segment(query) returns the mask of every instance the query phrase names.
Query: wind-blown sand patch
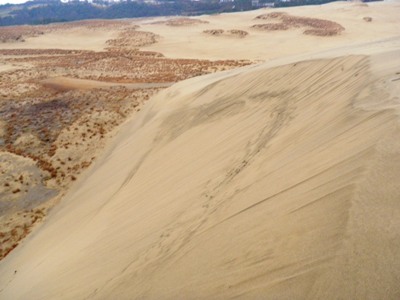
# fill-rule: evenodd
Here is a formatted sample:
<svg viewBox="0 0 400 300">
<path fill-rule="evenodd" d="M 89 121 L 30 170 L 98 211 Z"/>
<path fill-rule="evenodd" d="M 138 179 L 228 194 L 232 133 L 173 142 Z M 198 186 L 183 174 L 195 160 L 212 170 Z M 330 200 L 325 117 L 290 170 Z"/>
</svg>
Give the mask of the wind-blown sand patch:
<svg viewBox="0 0 400 300">
<path fill-rule="evenodd" d="M 283 12 L 274 12 L 272 13 L 264 14 L 257 17 L 256 16 L 256 20 L 277 20 L 281 22 L 268 23 L 266 24 L 258 24 L 251 26 L 254 28 L 270 31 L 283 30 L 287 30 L 293 28 L 304 28 L 303 34 L 309 35 L 322 36 L 333 36 L 339 34 L 346 29 L 339 24 L 332 21 L 314 18 L 303 17 L 293 16 Z"/>
</svg>

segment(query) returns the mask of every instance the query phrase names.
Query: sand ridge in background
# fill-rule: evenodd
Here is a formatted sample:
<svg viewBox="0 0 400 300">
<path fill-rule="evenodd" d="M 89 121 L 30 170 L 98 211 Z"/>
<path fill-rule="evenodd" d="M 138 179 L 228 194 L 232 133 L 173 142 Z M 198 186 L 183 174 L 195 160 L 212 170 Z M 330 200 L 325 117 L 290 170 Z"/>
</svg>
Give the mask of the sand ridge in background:
<svg viewBox="0 0 400 300">
<path fill-rule="evenodd" d="M 295 29 L 277 33 L 250 31 L 245 48 L 233 47 L 231 53 L 226 51 L 227 39 L 217 39 L 202 32 L 212 28 L 231 29 L 233 18 L 238 29 L 249 28 L 260 11 L 229 15 L 201 16 L 210 23 L 176 27 L 172 37 L 165 24 L 149 24 L 155 20 L 141 20 L 140 29 L 161 36 L 157 43 L 144 47 L 151 53 L 158 52 L 168 58 L 173 47 L 181 57 L 221 57 L 224 50 L 229 57 L 263 58 L 269 62 L 182 81 L 158 93 L 129 120 L 106 147 L 103 154 L 72 187 L 42 225 L 0 263 L 0 297 L 15 299 L 85 299 L 157 299 L 198 298 L 287 299 L 396 299 L 399 295 L 400 227 L 398 178 L 400 174 L 399 98 L 400 42 L 394 17 L 400 6 L 394 2 L 357 6 L 351 3 L 337 3 L 316 7 L 285 9 L 290 15 L 333 20 L 346 29 L 338 36 L 307 36 Z M 73 78 L 64 76 L 45 80 L 57 90 L 60 84 L 72 94 L 84 82 L 93 78 Z M 109 75 L 96 77 L 101 85 L 113 83 Z M 361 33 L 358 24 L 374 25 L 370 32 Z M 265 51 L 267 38 L 278 45 Z M 87 98 L 96 88 L 78 92 Z M 373 22 L 366 23 L 363 16 L 372 16 Z M 48 65 L 53 69 L 60 61 L 55 60 Z M 199 45 L 213 39 L 219 42 Z M 150 54 L 152 62 L 161 59 Z M 291 47 L 279 54 L 289 43 Z M 66 143 L 73 136 L 65 136 Z M 20 60 L 13 63 L 29 63 Z"/>
<path fill-rule="evenodd" d="M 239 59 L 268 60 L 303 53 L 314 52 L 352 45 L 368 41 L 373 41 L 378 38 L 384 39 L 398 35 L 398 15 L 399 3 L 395 1 L 391 3 L 386 2 L 363 4 L 339 2 L 330 3 L 325 5 L 294 7 L 282 9 L 266 9 L 237 13 L 206 15 L 200 16 L 195 18 L 209 22 L 192 26 L 174 27 L 175 31 L 164 24 L 154 24 L 154 21 L 140 20 L 141 31 L 149 31 L 163 37 L 158 43 L 145 47 L 146 50 L 160 52 L 168 57 L 218 59 Z M 344 29 L 339 36 L 325 36 L 303 35 L 304 29 L 294 28 L 282 31 L 266 31 L 251 27 L 257 24 L 267 23 L 260 20 L 254 20 L 257 16 L 275 11 L 284 12 L 292 16 L 331 21 L 341 25 Z M 242 40 L 216 38 L 203 33 L 204 30 L 213 30 L 215 29 L 227 31 L 233 29 L 242 30 L 248 32 L 244 45 Z M 364 22 L 363 17 L 371 17 L 373 22 Z"/>
</svg>

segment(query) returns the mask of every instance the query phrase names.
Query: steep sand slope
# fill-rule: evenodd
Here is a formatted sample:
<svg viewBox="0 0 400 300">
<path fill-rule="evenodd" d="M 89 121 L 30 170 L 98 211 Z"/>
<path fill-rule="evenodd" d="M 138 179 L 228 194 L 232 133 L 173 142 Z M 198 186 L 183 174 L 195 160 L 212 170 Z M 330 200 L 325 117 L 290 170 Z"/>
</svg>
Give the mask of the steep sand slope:
<svg viewBox="0 0 400 300">
<path fill-rule="evenodd" d="M 266 65 L 188 80 L 167 89 L 150 102 L 137 118 L 128 123 L 105 155 L 52 213 L 45 225 L 0 263 L 0 299 L 226 299 L 231 298 L 260 299 L 400 299 L 400 190 L 398 184 L 400 173 L 400 140 L 399 115 L 400 55 L 399 51 L 369 56 L 360 55 L 300 62 L 272 67 Z"/>
</svg>

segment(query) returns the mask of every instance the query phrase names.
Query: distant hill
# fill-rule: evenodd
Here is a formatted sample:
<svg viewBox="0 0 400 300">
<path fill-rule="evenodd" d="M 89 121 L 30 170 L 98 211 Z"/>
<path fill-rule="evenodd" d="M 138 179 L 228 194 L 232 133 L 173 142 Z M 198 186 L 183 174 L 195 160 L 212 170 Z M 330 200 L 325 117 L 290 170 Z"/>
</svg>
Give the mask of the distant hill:
<svg viewBox="0 0 400 300">
<path fill-rule="evenodd" d="M 33 25 L 57 22 L 73 21 L 85 19 L 106 19 L 129 18 L 156 16 L 181 15 L 193 15 L 240 11 L 249 10 L 265 6 L 274 7 L 316 4 L 321 4 L 333 1 L 331 0 L 221 0 L 202 0 L 198 1 L 182 0 L 142 0 L 138 1 L 124 0 L 88 0 L 84 1 L 72 0 L 34 0 L 24 4 L 12 5 L 13 4 L 0 5 L 0 26 L 19 25 L 26 24 Z"/>
<path fill-rule="evenodd" d="M 135 2 L 131 1 L 112 4 L 112 3 L 69 2 L 65 3 L 57 0 L 51 1 L 38 1 L 30 2 L 20 5 L 6 5 L 0 6 L 0 26 L 27 24 L 35 25 L 36 24 L 44 24 L 56 22 L 60 22 L 99 18 L 109 19 L 120 18 L 128 18 L 150 16 L 170 15 L 181 14 L 184 7 L 173 2 L 165 2 L 158 4 L 149 4 L 142 2 Z M 215 5 L 209 4 L 211 10 L 216 10 Z M 207 6 L 202 9 L 207 11 Z M 196 8 L 201 11 L 201 7 Z"/>
</svg>

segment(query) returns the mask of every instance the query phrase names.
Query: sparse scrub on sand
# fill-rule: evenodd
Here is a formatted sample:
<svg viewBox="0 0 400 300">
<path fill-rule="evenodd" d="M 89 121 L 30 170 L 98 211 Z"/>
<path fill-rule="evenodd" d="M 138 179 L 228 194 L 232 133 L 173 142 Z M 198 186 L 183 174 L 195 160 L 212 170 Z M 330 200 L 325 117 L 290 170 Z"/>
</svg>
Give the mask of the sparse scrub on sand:
<svg viewBox="0 0 400 300">
<path fill-rule="evenodd" d="M 208 24 L 209 23 L 208 21 L 192 18 L 185 18 L 181 17 L 183 18 L 176 18 L 170 19 L 166 21 L 158 21 L 151 23 L 154 24 L 163 24 L 169 26 L 175 27 L 188 26 L 204 24 Z"/>
<path fill-rule="evenodd" d="M 287 30 L 290 28 L 287 24 L 281 23 L 270 23 L 268 24 L 258 24 L 251 26 L 254 28 L 266 30 L 271 31 L 278 31 Z"/>
<path fill-rule="evenodd" d="M 210 29 L 208 30 L 204 30 L 203 33 L 211 35 L 216 36 L 222 35 L 224 32 L 224 30 L 220 29 Z"/>
<path fill-rule="evenodd" d="M 257 20 L 271 20 L 275 21 L 278 20 L 279 22 L 268 23 L 264 24 L 256 24 L 251 27 L 253 28 L 260 29 L 270 31 L 275 31 L 286 30 L 294 28 L 304 28 L 303 34 L 307 35 L 322 36 L 331 36 L 338 35 L 346 29 L 338 23 L 332 21 L 314 18 L 303 17 L 293 16 L 283 12 L 274 12 L 266 14 L 260 15 L 254 19 Z"/>
<path fill-rule="evenodd" d="M 128 28 L 121 32 L 117 38 L 107 41 L 108 48 L 106 49 L 119 51 L 124 50 L 132 50 L 136 49 L 140 47 L 147 46 L 153 44 L 157 42 L 158 36 L 151 32 L 137 31 L 136 28 Z"/>
<path fill-rule="evenodd" d="M 242 30 L 234 29 L 230 30 L 216 29 L 211 29 L 207 30 L 204 30 L 203 33 L 213 36 L 222 36 L 233 37 L 242 38 L 247 36 L 248 34 L 248 32 Z"/>
<path fill-rule="evenodd" d="M 228 34 L 238 37 L 246 37 L 249 33 L 247 31 L 235 29 L 227 30 Z"/>
<path fill-rule="evenodd" d="M 45 208 L 39 208 L 37 209 L 25 210 L 14 214 L 10 217 L 6 218 L 3 223 L 0 233 L 0 260 L 7 256 L 19 243 L 27 234 L 29 234 L 37 222 L 43 219 L 46 213 Z"/>
</svg>

